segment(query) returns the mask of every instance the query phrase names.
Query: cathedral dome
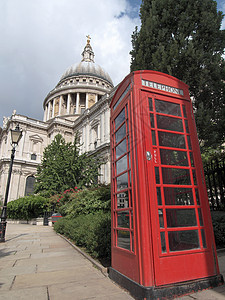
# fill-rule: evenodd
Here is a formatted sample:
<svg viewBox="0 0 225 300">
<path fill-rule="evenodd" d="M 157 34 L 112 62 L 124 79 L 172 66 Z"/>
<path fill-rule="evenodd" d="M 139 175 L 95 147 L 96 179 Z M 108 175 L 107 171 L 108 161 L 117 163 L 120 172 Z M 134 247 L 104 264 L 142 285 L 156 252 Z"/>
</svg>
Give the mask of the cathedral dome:
<svg viewBox="0 0 225 300">
<path fill-rule="evenodd" d="M 90 38 L 91 37 L 87 36 L 87 43 L 82 54 L 83 58 L 81 62 L 77 64 L 75 64 L 69 67 L 63 74 L 60 80 L 61 81 L 70 77 L 74 76 L 85 75 L 94 76 L 107 81 L 109 84 L 113 86 L 113 84 L 112 80 L 107 72 L 105 72 L 103 68 L 99 65 L 94 62 L 94 53 L 90 44 Z"/>
<path fill-rule="evenodd" d="M 103 68 L 99 65 L 91 61 L 81 61 L 80 63 L 76 64 L 73 65 L 66 70 L 63 74 L 60 80 L 61 81 L 72 76 L 87 75 L 94 76 L 102 79 L 108 81 L 112 86 L 113 84 L 112 80 L 107 72 L 105 72 Z"/>
</svg>

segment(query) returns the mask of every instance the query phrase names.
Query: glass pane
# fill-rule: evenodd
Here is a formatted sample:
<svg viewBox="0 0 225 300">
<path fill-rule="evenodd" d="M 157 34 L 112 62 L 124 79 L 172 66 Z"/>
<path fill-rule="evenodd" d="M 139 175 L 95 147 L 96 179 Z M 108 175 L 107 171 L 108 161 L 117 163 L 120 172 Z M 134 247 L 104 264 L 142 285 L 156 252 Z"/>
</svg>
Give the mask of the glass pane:
<svg viewBox="0 0 225 300">
<path fill-rule="evenodd" d="M 130 250 L 130 232 L 128 231 L 122 231 L 122 230 L 117 232 L 117 246 L 125 249 Z"/>
<path fill-rule="evenodd" d="M 197 205 L 200 205 L 199 196 L 198 189 L 195 189 L 196 199 Z"/>
<path fill-rule="evenodd" d="M 126 139 L 122 141 L 116 148 L 116 159 L 118 158 L 122 155 L 127 152 L 126 143 Z"/>
<path fill-rule="evenodd" d="M 125 120 L 125 107 L 121 112 L 115 119 L 115 128 L 117 129 L 121 123 L 122 124 Z"/>
<path fill-rule="evenodd" d="M 117 206 L 118 210 L 120 208 L 125 208 L 129 207 L 128 191 L 126 191 L 122 193 L 118 193 L 117 196 Z"/>
<path fill-rule="evenodd" d="M 202 217 L 201 208 L 198 208 L 199 219 L 200 225 L 201 226 L 203 226 L 203 221 Z"/>
<path fill-rule="evenodd" d="M 193 197 L 192 190 L 191 188 L 181 188 L 165 187 L 164 190 L 165 205 L 194 205 L 194 201 Z"/>
<path fill-rule="evenodd" d="M 189 129 L 188 122 L 186 119 L 185 122 L 186 132 L 189 133 Z"/>
<path fill-rule="evenodd" d="M 132 186 L 132 182 L 131 171 L 129 171 L 129 175 L 130 183 L 130 188 Z"/>
<path fill-rule="evenodd" d="M 131 229 L 133 229 L 133 211 L 130 211 L 131 223 Z"/>
<path fill-rule="evenodd" d="M 188 166 L 187 152 L 185 151 L 170 150 L 164 149 L 160 149 L 161 163 L 161 164 L 168 165 L 186 166 Z"/>
<path fill-rule="evenodd" d="M 130 155 L 130 151 L 128 154 L 128 168 L 131 168 L 131 162 Z"/>
<path fill-rule="evenodd" d="M 172 131 L 183 132 L 183 126 L 182 119 L 178 119 L 173 117 L 169 117 L 160 115 L 157 115 L 157 127 L 160 129 L 170 130 Z"/>
<path fill-rule="evenodd" d="M 130 123 L 126 122 L 127 126 L 127 131 L 129 134 L 129 124 Z"/>
<path fill-rule="evenodd" d="M 166 209 L 167 225 L 169 227 L 185 227 L 196 226 L 197 224 L 195 210 L 193 209 Z"/>
<path fill-rule="evenodd" d="M 187 117 L 187 115 L 185 106 L 183 104 L 182 108 L 183 106 L 183 114 L 186 119 Z"/>
<path fill-rule="evenodd" d="M 190 156 L 191 164 L 192 167 L 195 167 L 194 162 L 193 156 L 192 152 L 190 152 Z"/>
<path fill-rule="evenodd" d="M 116 140 L 116 144 L 122 139 L 126 136 L 126 124 L 122 124 L 124 125 L 115 133 Z"/>
<path fill-rule="evenodd" d="M 181 251 L 193 249 L 198 249 L 200 248 L 199 243 L 198 231 L 196 230 L 192 230 L 194 231 L 182 231 L 170 232 L 168 233 L 169 243 L 169 247 L 170 251 Z"/>
<path fill-rule="evenodd" d="M 159 170 L 159 167 L 155 167 L 155 178 L 156 184 L 160 184 Z"/>
<path fill-rule="evenodd" d="M 180 105 L 175 103 L 168 102 L 160 100 L 155 100 L 155 104 L 156 112 L 165 114 L 177 116 L 181 116 L 181 114 Z"/>
<path fill-rule="evenodd" d="M 163 232 L 160 233 L 161 241 L 161 247 L 162 253 L 165 253 L 166 251 L 166 246 L 165 237 L 165 233 Z"/>
<path fill-rule="evenodd" d="M 117 182 L 117 191 L 119 191 L 123 189 L 128 188 L 128 173 L 124 173 L 124 174 L 116 178 Z"/>
<path fill-rule="evenodd" d="M 132 208 L 133 207 L 132 194 L 130 190 L 129 194 L 130 198 L 130 207 Z"/>
<path fill-rule="evenodd" d="M 131 232 L 132 240 L 132 252 L 134 252 L 134 236 L 133 232 Z"/>
<path fill-rule="evenodd" d="M 152 145 L 156 145 L 156 138 L 155 131 L 152 130 L 151 132 L 152 134 Z"/>
<path fill-rule="evenodd" d="M 204 229 L 201 229 L 201 233 L 202 237 L 203 248 L 207 248 L 206 240 L 205 233 Z"/>
<path fill-rule="evenodd" d="M 161 192 L 161 191 L 160 187 L 155 188 L 157 189 L 157 199 L 158 205 L 162 205 Z"/>
<path fill-rule="evenodd" d="M 191 139 L 190 141 L 190 136 L 187 136 L 188 146 L 190 150 L 192 150 Z"/>
<path fill-rule="evenodd" d="M 163 214 L 163 210 L 159 209 L 158 211 L 159 217 L 159 222 L 160 228 L 164 228 L 164 223 Z"/>
<path fill-rule="evenodd" d="M 152 99 L 150 98 L 148 98 L 149 102 L 149 110 L 152 111 L 153 111 Z"/>
<path fill-rule="evenodd" d="M 117 174 L 119 174 L 124 171 L 127 170 L 127 155 L 124 156 L 116 162 L 116 168 Z"/>
<path fill-rule="evenodd" d="M 155 128 L 154 119 L 154 115 L 152 114 L 150 114 L 150 118 L 151 128 Z"/>
<path fill-rule="evenodd" d="M 185 144 L 185 140 L 184 135 L 172 133 L 162 132 L 158 132 L 159 141 L 159 145 L 161 146 L 177 148 L 185 149 L 186 148 Z"/>
<path fill-rule="evenodd" d="M 184 185 L 190 185 L 191 183 L 190 178 L 190 174 L 188 169 L 167 168 L 162 168 L 163 183 L 165 184 Z"/>
<path fill-rule="evenodd" d="M 130 211 L 124 211 L 120 212 L 117 212 L 117 226 L 119 227 L 126 228 L 130 228 L 129 212 Z"/>
<path fill-rule="evenodd" d="M 192 170 L 193 176 L 194 185 L 197 185 L 197 181 L 196 174 L 195 170 Z"/>
</svg>

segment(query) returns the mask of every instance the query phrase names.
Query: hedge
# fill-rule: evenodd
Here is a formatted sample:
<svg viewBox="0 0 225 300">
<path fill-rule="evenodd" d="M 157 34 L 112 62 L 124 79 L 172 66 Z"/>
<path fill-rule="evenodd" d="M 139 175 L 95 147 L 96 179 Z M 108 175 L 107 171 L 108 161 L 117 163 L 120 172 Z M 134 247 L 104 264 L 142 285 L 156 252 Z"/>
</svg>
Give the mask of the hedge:
<svg viewBox="0 0 225 300">
<path fill-rule="evenodd" d="M 99 259 L 104 258 L 109 260 L 111 256 L 111 214 L 100 211 L 93 214 L 84 215 L 80 215 L 75 218 L 70 218 L 66 217 L 60 218 L 60 220 L 55 223 L 54 228 L 57 232 L 64 235 L 68 238 L 72 240 L 78 246 L 86 248 L 87 252 L 92 256 Z"/>
<path fill-rule="evenodd" d="M 49 200 L 45 198 L 40 196 L 36 196 L 32 195 L 33 196 L 28 196 L 12 201 L 10 201 L 7 205 L 7 214 L 8 218 L 14 219 L 17 220 L 27 220 L 27 221 L 38 217 L 43 216 L 44 211 L 48 210 L 49 204 Z"/>
</svg>

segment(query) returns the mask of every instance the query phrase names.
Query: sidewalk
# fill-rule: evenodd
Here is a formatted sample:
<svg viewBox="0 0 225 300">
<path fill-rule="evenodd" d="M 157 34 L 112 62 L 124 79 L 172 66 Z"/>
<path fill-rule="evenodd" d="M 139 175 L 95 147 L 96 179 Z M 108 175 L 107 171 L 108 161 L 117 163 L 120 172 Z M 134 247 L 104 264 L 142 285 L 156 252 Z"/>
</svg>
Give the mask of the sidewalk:
<svg viewBox="0 0 225 300">
<path fill-rule="evenodd" d="M 57 235 L 51 227 L 20 224 L 7 224 L 6 243 L 0 243 L 0 300 L 37 300 L 62 300 L 106 299 L 120 300 L 133 299 L 129 294 L 114 283 L 106 276 L 105 270 L 102 266 L 102 273 L 98 268 L 93 266 L 92 262 L 82 255 L 64 239 Z M 201 292 L 179 298 L 183 300 L 204 299 L 204 300 L 225 299 L 225 285 L 214 289 Z M 221 272 L 225 278 L 225 252 L 218 253 Z"/>
<path fill-rule="evenodd" d="M 55 233 L 52 227 L 20 224 L 7 224 L 6 243 L 0 243 L 0 300 L 69 300 L 74 299 L 78 300 L 83 299 L 116 299 L 120 300 L 133 299 L 129 294 L 122 290 L 100 271 L 92 265 L 92 263 L 75 250 L 70 244 Z"/>
</svg>

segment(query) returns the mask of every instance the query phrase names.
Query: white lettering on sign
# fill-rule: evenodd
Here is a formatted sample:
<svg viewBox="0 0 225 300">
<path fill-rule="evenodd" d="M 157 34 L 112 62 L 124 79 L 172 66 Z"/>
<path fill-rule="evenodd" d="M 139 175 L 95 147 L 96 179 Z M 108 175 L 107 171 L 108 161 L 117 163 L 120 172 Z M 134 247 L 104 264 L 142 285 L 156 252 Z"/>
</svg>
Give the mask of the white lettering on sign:
<svg viewBox="0 0 225 300">
<path fill-rule="evenodd" d="M 173 87 L 158 83 L 150 81 L 149 81 L 142 79 L 142 85 L 152 88 L 153 88 L 164 91 L 169 92 L 175 94 L 182 95 L 183 97 L 184 93 L 182 89 L 180 89 Z"/>
<path fill-rule="evenodd" d="M 157 164 L 158 164 L 157 151 L 155 148 L 153 152 L 154 154 L 153 153 L 154 159 L 154 163 Z"/>
</svg>

